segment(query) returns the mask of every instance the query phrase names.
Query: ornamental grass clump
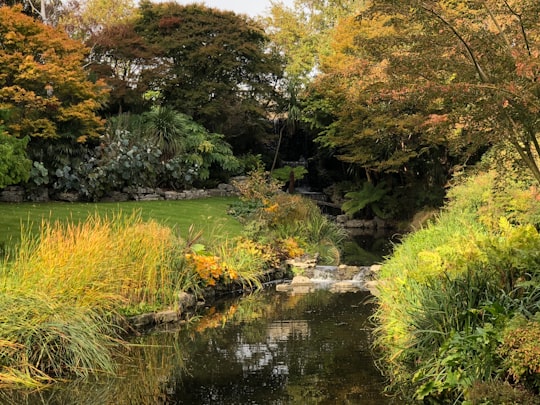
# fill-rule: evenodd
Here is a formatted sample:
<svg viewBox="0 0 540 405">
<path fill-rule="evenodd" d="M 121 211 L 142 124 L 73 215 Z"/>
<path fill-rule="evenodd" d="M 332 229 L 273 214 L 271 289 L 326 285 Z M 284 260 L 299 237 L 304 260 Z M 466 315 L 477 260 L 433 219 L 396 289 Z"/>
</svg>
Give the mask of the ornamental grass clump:
<svg viewBox="0 0 540 405">
<path fill-rule="evenodd" d="M 35 239 L 27 233 L 23 234 L 19 248 L 13 257 L 5 260 L 0 271 L 0 385 L 22 384 L 28 386 L 38 386 L 64 376 L 85 376 L 90 373 L 114 371 L 113 353 L 116 345 L 120 344 L 118 322 L 122 314 L 135 313 L 174 305 L 177 291 L 195 289 L 200 281 L 190 273 L 191 269 L 185 265 L 183 255 L 186 244 L 171 229 L 151 221 L 143 222 L 138 214 L 128 215 L 119 214 L 111 218 L 95 216 L 82 223 L 42 223 L 40 234 Z"/>
<path fill-rule="evenodd" d="M 93 216 L 83 223 L 51 224 L 44 222 L 37 239 L 24 234 L 18 253 L 7 266 L 9 270 L 3 280 L 6 289 L 16 289 L 29 292 L 35 291 L 44 292 L 50 297 L 71 304 L 105 310 L 120 310 L 132 306 L 145 305 L 151 307 L 163 307 L 173 303 L 175 292 L 191 286 L 180 285 L 178 281 L 187 279 L 181 274 L 184 269 L 181 259 L 186 242 L 174 234 L 172 230 L 153 221 L 143 222 L 137 214 L 128 215 L 120 214 L 111 217 Z"/>
<path fill-rule="evenodd" d="M 113 354 L 119 342 L 119 329 L 112 324 L 109 318 L 90 308 L 74 305 L 68 305 L 37 291 L 27 292 L 14 290 L 3 291 L 0 297 L 0 379 L 0 387 L 10 387 L 16 385 L 30 387 L 39 387 L 60 378 L 68 376 L 86 376 L 92 373 L 112 373 L 115 369 Z"/>
</svg>

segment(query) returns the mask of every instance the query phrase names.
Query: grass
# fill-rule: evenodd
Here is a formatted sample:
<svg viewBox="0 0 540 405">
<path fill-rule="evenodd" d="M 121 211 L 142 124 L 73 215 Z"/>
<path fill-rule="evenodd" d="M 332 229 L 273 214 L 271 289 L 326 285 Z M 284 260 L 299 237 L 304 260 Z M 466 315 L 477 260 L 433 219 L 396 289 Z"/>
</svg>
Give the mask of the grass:
<svg viewBox="0 0 540 405">
<path fill-rule="evenodd" d="M 44 203 L 0 204 L 0 250 L 4 250 L 5 258 L 0 261 L 0 333 L 0 387 L 11 386 L 39 387 L 65 376 L 85 376 L 95 372 L 113 373 L 115 365 L 113 354 L 118 344 L 116 320 L 118 316 L 175 306 L 178 291 L 198 291 L 202 283 L 194 268 L 185 263 L 185 255 L 195 241 L 204 238 L 210 245 L 240 235 L 243 228 L 237 220 L 226 213 L 234 198 L 209 198 L 196 200 L 110 203 Z"/>
<path fill-rule="evenodd" d="M 227 214 L 228 206 L 238 200 L 233 197 L 216 197 L 211 198 L 192 200 L 164 201 L 153 201 L 139 202 L 133 201 L 117 203 L 65 203 L 61 202 L 39 203 L 0 203 L 0 247 L 16 245 L 20 242 L 22 227 L 27 228 L 34 233 L 39 233 L 39 229 L 43 221 L 52 222 L 57 221 L 79 223 L 94 215 L 105 216 L 121 212 L 129 214 L 134 211 L 138 212 L 143 220 L 151 219 L 161 224 L 173 228 L 183 236 L 187 235 L 192 225 L 207 237 L 217 237 L 224 236 L 231 237 L 238 236 L 242 230 L 242 226 L 238 221 Z"/>
<path fill-rule="evenodd" d="M 226 213 L 234 198 L 211 198 L 197 200 L 84 204 L 80 203 L 14 204 L 0 204 L 0 248 L 4 248 L 4 259 L 0 261 L 0 326 L 0 387 L 14 385 L 37 387 L 67 375 L 84 376 L 95 372 L 114 373 L 115 343 L 120 343 L 115 332 L 123 316 L 165 308 L 176 308 L 178 291 L 188 291 L 197 295 L 207 286 L 234 282 L 257 288 L 265 271 L 300 249 L 293 237 L 279 238 L 273 233 L 262 242 L 243 236 L 244 226 Z M 298 199 L 280 197 L 279 203 L 266 210 L 284 223 L 295 222 L 297 226 L 285 227 L 295 234 L 306 226 L 305 220 L 312 217 L 309 203 L 298 204 Z M 308 221 L 310 226 L 304 239 L 312 243 L 335 235 L 324 221 Z"/>
</svg>

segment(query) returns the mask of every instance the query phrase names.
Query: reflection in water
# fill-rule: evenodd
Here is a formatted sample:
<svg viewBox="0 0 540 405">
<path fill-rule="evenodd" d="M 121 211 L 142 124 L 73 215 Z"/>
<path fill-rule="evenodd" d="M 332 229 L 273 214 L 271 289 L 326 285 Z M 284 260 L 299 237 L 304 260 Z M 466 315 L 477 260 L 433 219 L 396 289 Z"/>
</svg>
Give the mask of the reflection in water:
<svg viewBox="0 0 540 405">
<path fill-rule="evenodd" d="M 0 402 L 22 404 L 268 404 L 384 404 L 390 402 L 380 393 L 383 385 L 369 350 L 369 315 L 372 308 L 366 303 L 367 293 L 332 294 L 327 291 L 319 291 L 303 296 L 292 296 L 266 291 L 207 310 L 208 316 L 187 327 L 150 332 L 133 340 L 133 345 L 120 362 L 120 376 L 103 376 L 96 380 L 60 385 L 39 393 L 0 392 Z"/>
</svg>

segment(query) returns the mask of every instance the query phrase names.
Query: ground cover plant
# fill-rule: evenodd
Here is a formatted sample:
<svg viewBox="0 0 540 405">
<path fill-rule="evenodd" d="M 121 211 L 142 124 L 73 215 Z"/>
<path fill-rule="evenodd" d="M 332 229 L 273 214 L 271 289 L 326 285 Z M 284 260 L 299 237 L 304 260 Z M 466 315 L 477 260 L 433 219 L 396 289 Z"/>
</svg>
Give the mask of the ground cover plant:
<svg viewBox="0 0 540 405">
<path fill-rule="evenodd" d="M 380 356 L 381 368 L 389 379 L 389 390 L 408 402 L 485 404 L 506 403 L 537 403 L 540 385 L 538 330 L 540 326 L 540 240 L 538 216 L 539 205 L 538 192 L 525 181 L 510 178 L 508 166 L 503 178 L 493 169 L 475 175 L 449 192 L 449 202 L 438 218 L 419 230 L 407 236 L 383 265 L 379 278 L 377 301 L 378 307 L 374 318 L 377 324 L 375 346 Z"/>
</svg>

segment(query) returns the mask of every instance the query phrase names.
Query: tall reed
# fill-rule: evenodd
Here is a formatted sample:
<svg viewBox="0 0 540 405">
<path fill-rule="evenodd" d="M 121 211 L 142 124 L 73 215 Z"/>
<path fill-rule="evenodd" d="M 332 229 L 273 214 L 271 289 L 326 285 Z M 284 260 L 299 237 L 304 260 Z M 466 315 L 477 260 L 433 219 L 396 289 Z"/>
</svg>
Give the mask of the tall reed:
<svg viewBox="0 0 540 405">
<path fill-rule="evenodd" d="M 23 232 L 20 246 L 14 256 L 3 263 L 0 272 L 0 385 L 18 384 L 38 386 L 66 374 L 83 376 L 100 371 L 111 372 L 115 369 L 112 355 L 119 335 L 113 315 L 140 309 L 157 308 L 174 305 L 177 291 L 189 288 L 197 282 L 184 267 L 183 254 L 187 244 L 170 229 L 151 221 L 145 222 L 135 213 L 131 215 L 118 214 L 110 218 L 95 216 L 82 223 L 42 223 L 40 234 L 35 238 L 28 232 Z"/>
<path fill-rule="evenodd" d="M 110 217 L 94 216 L 79 224 L 43 223 L 39 235 L 35 237 L 23 232 L 18 252 L 11 262 L 5 265 L 10 269 L 4 277 L 4 288 L 21 290 L 46 292 L 49 297 L 80 306 L 111 310 L 136 305 L 162 306 L 172 304 L 175 292 L 188 286 L 178 285 L 179 280 L 185 280 L 181 275 L 183 264 L 181 260 L 185 242 L 173 233 L 171 229 L 152 221 L 143 222 L 138 214 L 125 215 L 120 214 Z"/>
</svg>

